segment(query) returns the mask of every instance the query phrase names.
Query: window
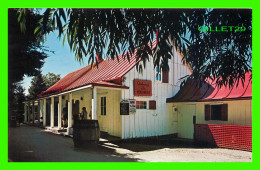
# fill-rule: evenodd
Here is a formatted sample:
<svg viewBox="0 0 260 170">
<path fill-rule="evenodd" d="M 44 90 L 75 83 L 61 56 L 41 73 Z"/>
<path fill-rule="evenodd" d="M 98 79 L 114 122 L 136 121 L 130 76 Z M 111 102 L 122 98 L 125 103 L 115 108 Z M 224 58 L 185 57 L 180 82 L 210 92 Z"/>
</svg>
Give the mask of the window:
<svg viewBox="0 0 260 170">
<path fill-rule="evenodd" d="M 162 83 L 168 83 L 168 77 L 169 71 L 167 70 L 165 71 L 163 71 L 162 74 Z"/>
<path fill-rule="evenodd" d="M 221 104 L 217 105 L 205 105 L 205 120 L 216 120 L 227 121 L 228 119 L 228 105 L 226 104 Z"/>
<path fill-rule="evenodd" d="M 156 110 L 156 101 L 154 100 L 150 100 L 149 103 L 149 109 L 152 110 Z"/>
<path fill-rule="evenodd" d="M 161 81 L 161 69 L 158 68 L 160 67 L 156 67 L 156 81 Z"/>
<path fill-rule="evenodd" d="M 101 115 L 106 115 L 106 97 L 101 97 Z"/>
<path fill-rule="evenodd" d="M 136 109 L 147 109 L 147 102 L 145 101 L 136 101 Z"/>
</svg>

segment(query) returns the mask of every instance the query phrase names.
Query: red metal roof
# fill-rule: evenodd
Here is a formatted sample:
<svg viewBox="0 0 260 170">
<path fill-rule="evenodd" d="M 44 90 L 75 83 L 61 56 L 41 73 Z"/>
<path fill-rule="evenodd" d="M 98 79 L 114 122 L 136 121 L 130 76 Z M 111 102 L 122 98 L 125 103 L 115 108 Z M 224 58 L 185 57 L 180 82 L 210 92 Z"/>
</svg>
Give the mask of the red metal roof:
<svg viewBox="0 0 260 170">
<path fill-rule="evenodd" d="M 115 58 L 114 60 L 110 59 L 104 60 L 99 61 L 98 66 L 98 68 L 95 64 L 92 69 L 90 65 L 70 73 L 44 92 L 37 96 L 40 97 L 45 97 L 51 95 L 56 94 L 67 91 L 90 84 L 98 86 L 103 86 L 121 88 L 128 88 L 126 87 L 121 85 L 122 83 L 122 76 L 123 76 L 133 68 L 140 60 L 139 58 L 138 60 L 136 55 L 137 49 L 134 54 L 130 56 L 130 60 L 124 59 L 121 54 L 118 57 L 119 61 Z M 156 41 L 152 41 L 152 50 L 156 45 Z"/>
<path fill-rule="evenodd" d="M 201 87 L 198 81 L 193 80 L 186 83 L 174 97 L 166 99 L 166 102 L 192 102 L 196 101 L 200 102 L 202 101 L 223 100 L 229 100 L 244 99 L 248 99 L 252 98 L 252 81 L 251 76 L 252 72 L 249 72 L 245 74 L 245 76 L 244 87 L 241 80 L 239 81 L 238 85 L 234 85 L 234 86 L 230 88 L 227 86 L 222 86 L 219 88 L 214 81 L 208 80 L 202 83 Z"/>
</svg>

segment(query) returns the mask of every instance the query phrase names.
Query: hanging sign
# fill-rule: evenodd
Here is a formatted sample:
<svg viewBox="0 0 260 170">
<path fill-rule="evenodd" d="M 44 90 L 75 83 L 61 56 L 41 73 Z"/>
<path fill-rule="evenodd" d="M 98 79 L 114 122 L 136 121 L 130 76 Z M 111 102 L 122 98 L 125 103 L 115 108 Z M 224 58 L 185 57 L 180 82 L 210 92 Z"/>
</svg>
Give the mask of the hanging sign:
<svg viewBox="0 0 260 170">
<path fill-rule="evenodd" d="M 148 80 L 139 80 L 135 79 L 134 82 L 134 96 L 152 96 L 152 82 Z"/>
</svg>

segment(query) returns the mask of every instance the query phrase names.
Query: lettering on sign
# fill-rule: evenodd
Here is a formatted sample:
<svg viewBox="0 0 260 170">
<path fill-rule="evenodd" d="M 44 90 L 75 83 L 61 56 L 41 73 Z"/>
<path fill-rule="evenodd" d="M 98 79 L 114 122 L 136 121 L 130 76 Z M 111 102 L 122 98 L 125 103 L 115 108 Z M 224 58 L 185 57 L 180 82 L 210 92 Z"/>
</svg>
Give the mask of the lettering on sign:
<svg viewBox="0 0 260 170">
<path fill-rule="evenodd" d="M 129 113 L 132 114 L 136 113 L 136 100 L 134 99 L 129 99 Z"/>
<path fill-rule="evenodd" d="M 152 82 L 148 80 L 139 80 L 135 79 L 134 82 L 134 96 L 152 96 Z"/>
</svg>

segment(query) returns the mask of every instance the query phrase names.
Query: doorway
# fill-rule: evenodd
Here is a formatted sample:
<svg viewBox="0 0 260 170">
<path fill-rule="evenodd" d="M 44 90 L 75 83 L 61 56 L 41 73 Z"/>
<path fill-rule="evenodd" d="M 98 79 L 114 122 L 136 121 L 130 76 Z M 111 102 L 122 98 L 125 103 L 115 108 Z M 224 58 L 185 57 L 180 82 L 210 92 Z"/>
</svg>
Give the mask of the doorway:
<svg viewBox="0 0 260 170">
<path fill-rule="evenodd" d="M 196 105 L 192 104 L 183 104 L 181 105 L 180 106 L 179 117 L 178 121 L 179 127 L 178 136 L 181 138 L 193 139 L 194 137 L 194 119 L 196 115 Z"/>
</svg>

